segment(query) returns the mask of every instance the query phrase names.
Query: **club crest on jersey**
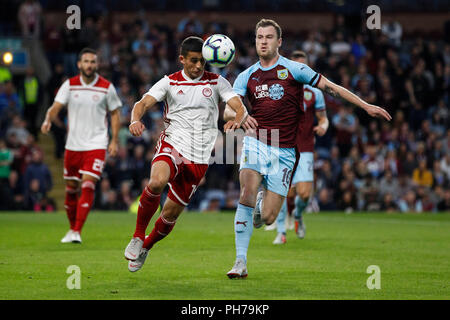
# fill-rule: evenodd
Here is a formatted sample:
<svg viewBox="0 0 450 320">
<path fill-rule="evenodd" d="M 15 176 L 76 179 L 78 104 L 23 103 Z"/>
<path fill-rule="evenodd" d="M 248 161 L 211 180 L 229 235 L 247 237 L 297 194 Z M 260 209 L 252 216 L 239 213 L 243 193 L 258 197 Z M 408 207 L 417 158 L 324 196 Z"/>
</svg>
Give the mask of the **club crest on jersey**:
<svg viewBox="0 0 450 320">
<path fill-rule="evenodd" d="M 277 83 L 272 85 L 269 88 L 269 97 L 273 100 L 280 100 L 284 95 L 284 87 Z"/>
<path fill-rule="evenodd" d="M 202 91 L 203 95 L 206 97 L 210 97 L 212 94 L 212 90 L 209 88 L 204 88 Z"/>
<path fill-rule="evenodd" d="M 287 78 L 288 76 L 288 70 L 286 69 L 282 69 L 277 71 L 277 75 L 280 80 L 283 80 Z"/>
<path fill-rule="evenodd" d="M 307 100 L 311 100 L 312 98 L 312 93 L 310 92 L 304 92 L 304 99 Z"/>
</svg>

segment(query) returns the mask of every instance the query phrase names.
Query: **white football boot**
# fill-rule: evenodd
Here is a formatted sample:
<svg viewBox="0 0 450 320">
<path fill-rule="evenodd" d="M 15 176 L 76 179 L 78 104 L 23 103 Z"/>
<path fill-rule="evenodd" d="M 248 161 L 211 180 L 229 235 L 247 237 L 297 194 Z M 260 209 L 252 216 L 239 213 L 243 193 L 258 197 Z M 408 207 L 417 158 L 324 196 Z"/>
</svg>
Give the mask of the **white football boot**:
<svg viewBox="0 0 450 320">
<path fill-rule="evenodd" d="M 125 259 L 133 261 L 137 260 L 139 256 L 141 250 L 143 246 L 144 241 L 137 237 L 133 237 L 130 242 L 126 248 L 124 254 L 125 255 Z"/>
<path fill-rule="evenodd" d="M 273 244 L 277 245 L 280 244 L 285 244 L 286 242 L 286 235 L 285 235 L 282 233 L 277 233 L 277 235 L 273 242 Z"/>
<path fill-rule="evenodd" d="M 131 261 L 131 259 L 128 263 L 128 270 L 131 272 L 135 272 L 141 269 L 144 264 L 148 254 L 149 250 L 144 248 L 142 248 L 138 257 L 135 261 Z"/>
<path fill-rule="evenodd" d="M 71 229 L 69 229 L 69 230 L 66 234 L 61 240 L 61 243 L 71 243 L 72 241 L 73 230 Z"/>
<path fill-rule="evenodd" d="M 79 243 L 81 244 L 82 242 L 80 233 L 76 231 L 73 231 L 72 234 L 72 241 L 70 242 L 75 243 Z"/>
<path fill-rule="evenodd" d="M 246 263 L 245 262 L 243 259 L 238 258 L 235 263 L 233 267 L 227 274 L 227 275 L 230 279 L 237 278 L 245 278 L 248 276 Z"/>
</svg>

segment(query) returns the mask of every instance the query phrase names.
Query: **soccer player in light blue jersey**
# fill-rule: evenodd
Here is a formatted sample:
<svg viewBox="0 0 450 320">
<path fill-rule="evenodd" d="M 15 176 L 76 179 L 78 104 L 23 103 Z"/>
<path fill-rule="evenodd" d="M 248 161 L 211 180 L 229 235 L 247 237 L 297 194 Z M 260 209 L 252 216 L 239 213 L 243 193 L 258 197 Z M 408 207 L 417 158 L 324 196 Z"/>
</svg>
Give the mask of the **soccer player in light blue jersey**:
<svg viewBox="0 0 450 320">
<path fill-rule="evenodd" d="M 243 97 L 246 95 L 252 107 L 251 115 L 258 123 L 255 136 L 248 135 L 244 137 L 241 156 L 239 177 L 241 192 L 234 222 L 235 230 L 236 259 L 233 268 L 226 274 L 230 278 L 247 278 L 247 253 L 253 228 L 259 228 L 266 224 L 272 224 L 277 217 L 290 187 L 292 174 L 297 158 L 296 142 L 298 125 L 303 115 L 303 84 L 317 87 L 334 96 L 339 97 L 365 110 L 369 115 L 391 120 L 391 116 L 384 109 L 367 103 L 344 88 L 333 83 L 306 65 L 288 59 L 280 55 L 278 51 L 282 42 L 280 26 L 273 20 L 263 19 L 256 24 L 256 50 L 260 60 L 238 75 L 233 87 L 236 93 Z M 261 184 L 265 191 L 257 193 Z"/>
</svg>

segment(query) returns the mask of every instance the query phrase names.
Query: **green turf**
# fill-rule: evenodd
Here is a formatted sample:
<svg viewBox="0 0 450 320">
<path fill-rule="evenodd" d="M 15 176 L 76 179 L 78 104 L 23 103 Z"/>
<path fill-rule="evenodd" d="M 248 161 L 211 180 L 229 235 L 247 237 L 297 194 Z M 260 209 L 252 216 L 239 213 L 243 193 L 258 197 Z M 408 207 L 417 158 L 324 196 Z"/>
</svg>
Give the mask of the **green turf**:
<svg viewBox="0 0 450 320">
<path fill-rule="evenodd" d="M 152 249 L 143 269 L 136 273 L 129 273 L 123 251 L 133 233 L 136 216 L 132 214 L 92 212 L 83 231 L 83 244 L 60 244 L 60 240 L 67 230 L 68 224 L 64 214 L 0 213 L 0 299 L 232 299 L 450 299 L 450 214 L 425 214 L 415 215 L 389 214 L 359 214 L 323 213 L 305 216 L 307 234 L 305 240 L 297 240 L 293 231 L 288 231 L 288 242 L 281 246 L 272 246 L 275 231 L 254 230 L 248 257 L 249 277 L 244 280 L 229 280 L 225 274 L 232 266 L 235 256 L 233 222 L 234 215 L 230 213 L 183 213 L 171 234 Z M 72 264 L 81 268 L 81 290 L 70 290 L 66 287 L 67 269 Z M 381 270 L 381 290 L 369 290 L 365 284 L 370 275 L 365 272 L 369 265 L 378 265 Z"/>
</svg>

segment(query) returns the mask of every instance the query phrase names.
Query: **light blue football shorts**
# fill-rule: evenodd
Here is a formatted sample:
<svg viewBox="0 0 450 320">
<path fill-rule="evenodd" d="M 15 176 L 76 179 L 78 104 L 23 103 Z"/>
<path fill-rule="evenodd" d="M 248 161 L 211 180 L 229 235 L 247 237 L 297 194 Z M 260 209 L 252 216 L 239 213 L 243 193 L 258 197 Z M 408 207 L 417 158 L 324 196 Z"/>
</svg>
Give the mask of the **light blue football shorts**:
<svg viewBox="0 0 450 320">
<path fill-rule="evenodd" d="M 262 184 L 266 189 L 285 197 L 289 191 L 290 181 L 296 158 L 295 148 L 281 148 L 268 145 L 260 141 L 253 137 L 245 136 L 243 140 L 242 152 L 240 160 L 240 170 L 245 169 L 251 169 L 260 173 L 263 177 Z"/>
<path fill-rule="evenodd" d="M 300 182 L 313 182 L 314 178 L 314 167 L 313 169 L 314 161 L 314 157 L 313 152 L 301 152 L 299 162 L 293 177 L 292 183 L 292 187 L 293 186 Z"/>
</svg>

